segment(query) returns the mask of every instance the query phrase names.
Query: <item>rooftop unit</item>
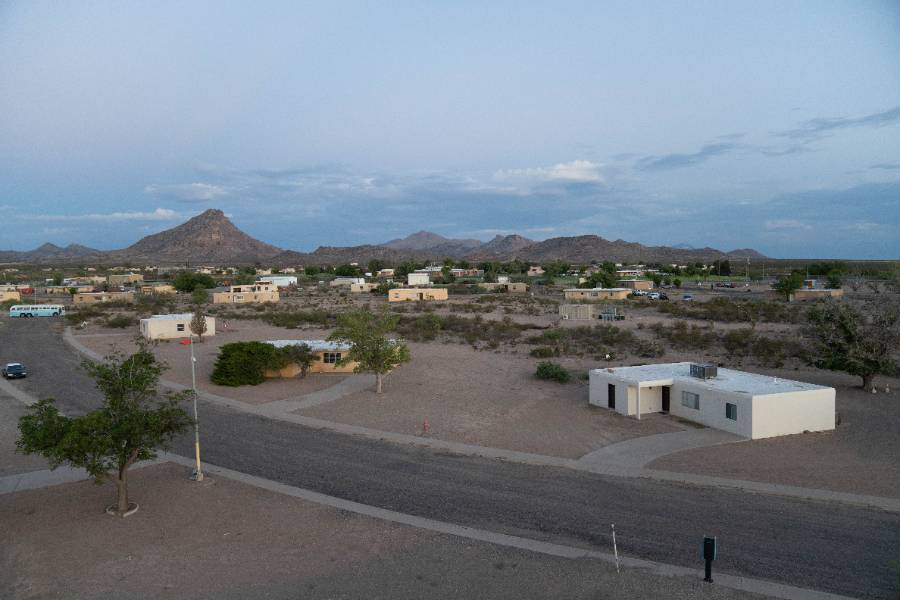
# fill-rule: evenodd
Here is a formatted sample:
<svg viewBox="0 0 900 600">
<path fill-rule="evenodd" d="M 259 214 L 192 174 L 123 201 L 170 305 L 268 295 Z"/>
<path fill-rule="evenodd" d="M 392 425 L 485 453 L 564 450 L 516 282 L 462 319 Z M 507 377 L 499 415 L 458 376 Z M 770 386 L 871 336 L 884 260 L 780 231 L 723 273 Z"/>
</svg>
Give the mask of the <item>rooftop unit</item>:
<svg viewBox="0 0 900 600">
<path fill-rule="evenodd" d="M 702 379 L 709 379 L 717 377 L 717 366 L 710 363 L 691 363 L 690 368 L 690 376 Z"/>
</svg>

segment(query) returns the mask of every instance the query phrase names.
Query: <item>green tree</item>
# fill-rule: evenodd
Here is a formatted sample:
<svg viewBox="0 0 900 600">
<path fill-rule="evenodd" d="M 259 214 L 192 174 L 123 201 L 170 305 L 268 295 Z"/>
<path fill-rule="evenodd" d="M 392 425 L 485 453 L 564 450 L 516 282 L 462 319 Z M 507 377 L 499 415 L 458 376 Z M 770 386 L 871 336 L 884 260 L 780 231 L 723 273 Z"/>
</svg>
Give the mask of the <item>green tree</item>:
<svg viewBox="0 0 900 600">
<path fill-rule="evenodd" d="M 375 259 L 371 259 L 367 265 L 367 269 L 374 277 L 382 269 L 386 268 L 386 264 L 383 260 Z"/>
<path fill-rule="evenodd" d="M 342 364 L 357 362 L 355 373 L 370 372 L 376 375 L 376 393 L 382 393 L 383 377 L 397 366 L 411 360 L 410 352 L 407 345 L 399 341 L 388 339 L 387 334 L 395 328 L 401 317 L 384 313 L 377 315 L 363 309 L 342 314 L 338 316 L 337 328 L 328 339 L 350 344 L 352 350 L 340 359 Z"/>
<path fill-rule="evenodd" d="M 54 286 L 61 286 L 63 282 L 63 275 L 60 273 L 54 273 L 53 277 L 52 278 L 52 282 Z"/>
<path fill-rule="evenodd" d="M 105 398 L 102 407 L 83 416 L 68 417 L 61 414 L 51 399 L 42 400 L 32 407 L 29 413 L 19 419 L 20 438 L 17 442 L 18 450 L 26 454 L 38 454 L 47 458 L 52 470 L 64 464 L 85 469 L 98 484 L 113 479 L 117 484 L 117 501 L 114 512 L 122 516 L 131 508 L 128 495 L 128 470 L 135 462 L 155 458 L 157 449 L 166 447 L 175 435 L 184 431 L 193 421 L 178 404 L 191 395 L 191 391 L 160 395 L 157 388 L 160 376 L 166 367 L 155 359 L 154 355 L 143 344 L 137 352 L 130 356 L 115 352 L 100 362 L 84 361 L 83 367 L 95 381 Z"/>
<path fill-rule="evenodd" d="M 209 295 L 206 289 L 201 285 L 197 285 L 192 292 L 192 303 L 198 306 L 208 303 Z"/>
<path fill-rule="evenodd" d="M 321 271 L 320 267 L 314 266 L 307 266 L 304 270 L 305 275 L 314 276 L 318 275 Z"/>
<path fill-rule="evenodd" d="M 346 265 L 341 265 L 335 268 L 335 276 L 352 277 L 357 277 L 360 273 L 360 269 L 356 266 L 345 264 Z"/>
<path fill-rule="evenodd" d="M 900 307 L 883 303 L 872 303 L 868 315 L 850 305 L 832 300 L 810 308 L 808 315 L 809 326 L 807 332 L 813 343 L 813 363 L 820 368 L 845 372 L 862 378 L 862 388 L 871 389 L 875 375 L 893 376 L 898 373 L 898 366 L 894 353 L 900 344 Z"/>
<path fill-rule="evenodd" d="M 607 270 L 601 270 L 593 273 L 582 283 L 578 287 L 591 289 L 594 288 L 611 288 L 616 286 L 616 279 L 614 274 L 610 274 Z"/>
<path fill-rule="evenodd" d="M 206 318 L 203 314 L 202 308 L 198 303 L 195 307 L 193 316 L 189 325 L 191 332 L 198 337 L 198 342 L 202 342 L 202 337 L 208 330 Z"/>
<path fill-rule="evenodd" d="M 682 280 L 681 279 L 677 277 L 672 280 L 673 285 L 677 288 L 680 288 L 682 284 Z"/>
<path fill-rule="evenodd" d="M 840 289 L 842 286 L 842 278 L 840 274 L 836 271 L 831 271 L 827 276 L 825 287 L 828 289 Z"/>
<path fill-rule="evenodd" d="M 304 378 L 307 376 L 309 369 L 315 359 L 315 355 L 311 349 L 307 344 L 299 344 L 295 345 L 287 345 L 280 349 L 280 355 L 286 364 L 293 363 L 299 366 L 301 370 L 301 377 Z"/>
<path fill-rule="evenodd" d="M 791 295 L 802 287 L 803 283 L 803 278 L 802 274 L 793 271 L 790 275 L 779 277 L 773 287 L 777 292 L 783 296 L 786 301 L 789 301 Z"/>
<path fill-rule="evenodd" d="M 173 281 L 173 285 L 178 291 L 186 293 L 192 293 L 198 286 L 207 289 L 216 287 L 216 282 L 212 277 L 206 274 L 183 271 L 177 274 Z"/>
</svg>

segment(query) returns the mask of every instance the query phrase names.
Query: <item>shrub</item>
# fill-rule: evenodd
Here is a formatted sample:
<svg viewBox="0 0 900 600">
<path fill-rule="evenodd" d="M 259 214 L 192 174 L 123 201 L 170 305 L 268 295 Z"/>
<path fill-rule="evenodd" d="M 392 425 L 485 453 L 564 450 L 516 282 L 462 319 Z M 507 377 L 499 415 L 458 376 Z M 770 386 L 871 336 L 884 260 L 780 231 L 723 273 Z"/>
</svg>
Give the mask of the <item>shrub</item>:
<svg viewBox="0 0 900 600">
<path fill-rule="evenodd" d="M 120 328 L 124 329 L 134 324 L 134 320 L 135 320 L 133 315 L 119 315 L 117 316 L 111 317 L 106 320 L 106 326 L 113 328 Z"/>
<path fill-rule="evenodd" d="M 531 350 L 530 355 L 536 358 L 548 358 L 559 355 L 559 352 L 557 348 L 546 346 L 541 346 Z"/>
<path fill-rule="evenodd" d="M 537 379 L 557 381 L 559 383 L 566 383 L 570 381 L 571 377 L 570 373 L 560 365 L 556 363 L 548 361 L 543 361 L 538 364 L 536 372 Z"/>
<path fill-rule="evenodd" d="M 301 311 L 288 310 L 286 311 L 276 311 L 268 311 L 263 314 L 259 318 L 270 325 L 292 329 L 295 329 L 305 324 L 329 325 L 329 314 L 323 310 Z"/>
<path fill-rule="evenodd" d="M 186 272 L 179 272 L 173 280 L 173 285 L 179 292 L 193 292 L 196 288 L 200 287 L 207 289 L 216 287 L 215 280 L 210 276 L 206 274 Z"/>
<path fill-rule="evenodd" d="M 237 342 L 223 345 L 217 358 L 211 378 L 212 383 L 225 386 L 258 385 L 264 381 L 264 374 L 267 369 L 278 368 L 285 366 L 286 362 L 275 346 L 261 342 Z"/>
</svg>

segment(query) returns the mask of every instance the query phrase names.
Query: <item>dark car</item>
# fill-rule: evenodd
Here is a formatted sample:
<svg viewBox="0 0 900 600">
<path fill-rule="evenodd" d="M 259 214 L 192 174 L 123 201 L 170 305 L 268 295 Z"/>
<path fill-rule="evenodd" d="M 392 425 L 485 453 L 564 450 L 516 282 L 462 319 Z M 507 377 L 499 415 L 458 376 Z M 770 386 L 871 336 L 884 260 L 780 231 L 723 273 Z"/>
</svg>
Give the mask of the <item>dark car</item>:
<svg viewBox="0 0 900 600">
<path fill-rule="evenodd" d="M 6 379 L 23 378 L 27 377 L 27 371 L 23 364 L 17 363 L 7 363 L 2 370 L 2 374 Z"/>
</svg>

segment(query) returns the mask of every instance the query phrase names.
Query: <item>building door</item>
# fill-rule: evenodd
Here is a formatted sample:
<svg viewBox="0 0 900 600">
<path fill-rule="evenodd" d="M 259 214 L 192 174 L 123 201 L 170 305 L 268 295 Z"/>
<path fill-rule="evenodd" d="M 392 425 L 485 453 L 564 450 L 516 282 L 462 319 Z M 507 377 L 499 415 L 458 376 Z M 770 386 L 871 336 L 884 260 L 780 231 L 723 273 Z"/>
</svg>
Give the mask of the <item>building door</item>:
<svg viewBox="0 0 900 600">
<path fill-rule="evenodd" d="M 668 413 L 670 409 L 670 386 L 662 386 L 662 412 Z"/>
<path fill-rule="evenodd" d="M 615 409 L 615 392 L 616 388 L 614 384 L 608 384 L 608 408 Z"/>
</svg>

